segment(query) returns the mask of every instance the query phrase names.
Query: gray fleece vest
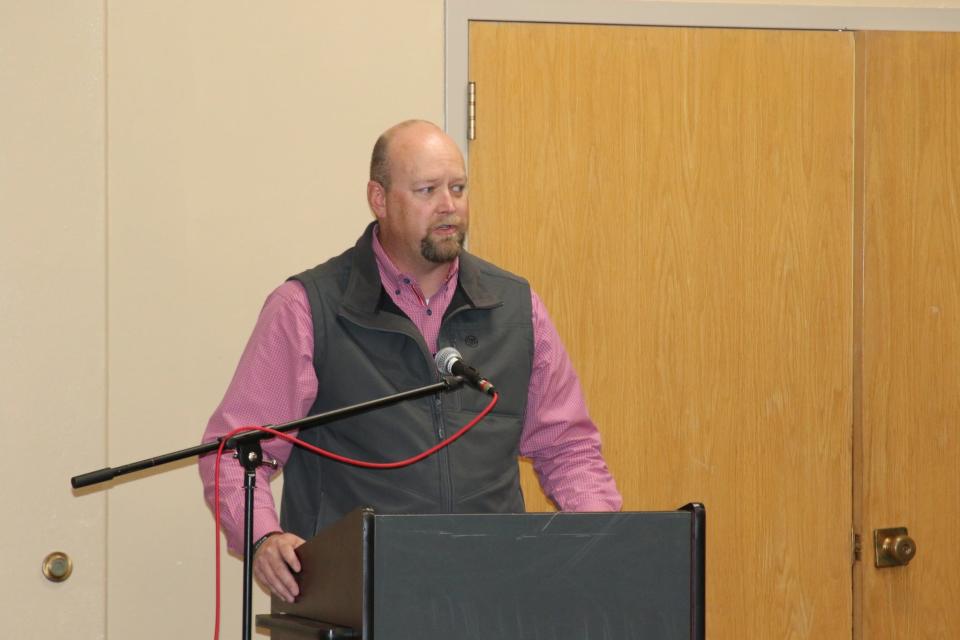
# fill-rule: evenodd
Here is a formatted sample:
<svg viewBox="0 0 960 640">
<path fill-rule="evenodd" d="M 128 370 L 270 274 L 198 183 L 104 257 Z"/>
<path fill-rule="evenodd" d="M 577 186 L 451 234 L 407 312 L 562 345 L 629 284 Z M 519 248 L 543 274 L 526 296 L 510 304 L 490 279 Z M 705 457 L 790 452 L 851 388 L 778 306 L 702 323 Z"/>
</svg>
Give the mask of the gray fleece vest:
<svg viewBox="0 0 960 640">
<path fill-rule="evenodd" d="M 393 470 L 368 470 L 332 461 L 295 446 L 285 467 L 281 515 L 281 527 L 306 539 L 358 506 L 370 506 L 380 513 L 466 513 L 523 512 L 524 504 L 520 489 L 517 459 L 533 356 L 530 288 L 526 281 L 464 252 L 461 256 L 458 287 L 441 325 L 438 347 L 453 346 L 496 387 L 501 397 L 493 412 L 456 443 L 411 467 Z M 421 333 L 383 291 L 372 247 L 372 224 L 353 248 L 321 265 L 293 277 L 305 286 L 312 313 L 315 339 L 314 361 L 319 391 L 311 415 L 437 382 L 440 378 Z M 403 459 L 426 450 L 467 423 L 488 404 L 489 396 L 465 386 L 459 390 L 405 402 L 306 430 L 299 437 L 312 444 L 355 459 L 383 462 Z"/>
</svg>

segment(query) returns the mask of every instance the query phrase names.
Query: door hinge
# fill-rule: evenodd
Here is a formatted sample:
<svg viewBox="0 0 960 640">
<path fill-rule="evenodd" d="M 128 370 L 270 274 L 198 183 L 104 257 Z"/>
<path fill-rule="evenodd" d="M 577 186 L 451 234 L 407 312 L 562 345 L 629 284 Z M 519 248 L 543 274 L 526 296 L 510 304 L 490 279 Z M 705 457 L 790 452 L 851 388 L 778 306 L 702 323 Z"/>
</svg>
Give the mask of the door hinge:
<svg viewBox="0 0 960 640">
<path fill-rule="evenodd" d="M 468 84 L 468 133 L 467 137 L 469 141 L 475 140 L 476 136 L 476 82 L 470 81 Z"/>
<path fill-rule="evenodd" d="M 860 534 L 853 532 L 851 537 L 852 549 L 852 562 L 855 563 L 860 561 L 862 556 L 862 542 Z"/>
</svg>

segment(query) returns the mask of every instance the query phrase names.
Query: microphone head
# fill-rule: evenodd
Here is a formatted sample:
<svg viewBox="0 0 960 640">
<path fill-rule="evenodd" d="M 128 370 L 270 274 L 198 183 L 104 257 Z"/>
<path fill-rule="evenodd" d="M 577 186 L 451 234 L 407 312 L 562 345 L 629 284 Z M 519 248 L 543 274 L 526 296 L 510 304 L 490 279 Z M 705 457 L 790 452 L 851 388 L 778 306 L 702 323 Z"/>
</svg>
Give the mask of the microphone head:
<svg viewBox="0 0 960 640">
<path fill-rule="evenodd" d="M 435 353 L 435 363 L 438 370 L 442 375 L 454 375 L 452 369 L 455 362 L 462 360 L 462 356 L 456 348 L 452 347 L 446 347 Z"/>
</svg>

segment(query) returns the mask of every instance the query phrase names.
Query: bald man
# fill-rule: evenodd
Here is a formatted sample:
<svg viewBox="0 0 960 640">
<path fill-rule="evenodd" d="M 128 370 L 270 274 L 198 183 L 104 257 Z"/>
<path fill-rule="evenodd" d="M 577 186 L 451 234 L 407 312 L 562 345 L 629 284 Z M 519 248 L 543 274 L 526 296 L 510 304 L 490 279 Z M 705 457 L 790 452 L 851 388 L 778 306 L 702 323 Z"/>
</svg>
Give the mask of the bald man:
<svg viewBox="0 0 960 640">
<path fill-rule="evenodd" d="M 545 492 L 562 511 L 616 511 L 623 503 L 601 454 L 599 434 L 587 411 L 580 385 L 555 328 L 541 302 L 526 281 L 464 251 L 469 222 L 468 187 L 463 157 L 455 142 L 433 123 L 412 119 L 388 129 L 374 144 L 366 199 L 375 218 L 352 249 L 288 280 L 268 297 L 226 395 L 207 425 L 203 441 L 213 440 L 239 425 L 280 423 L 436 382 L 439 377 L 432 357 L 440 348 L 452 346 L 496 384 L 501 400 L 484 421 L 457 442 L 409 468 L 375 471 L 338 463 L 280 441 L 265 441 L 264 456 L 278 461 L 285 471 L 280 519 L 267 484 L 274 469 L 260 467 L 254 522 L 254 574 L 261 584 L 289 603 L 299 594 L 293 573 L 301 570 L 294 549 L 325 526 L 360 506 L 371 506 L 379 513 L 512 513 L 525 511 L 518 473 L 518 456 L 530 457 Z M 486 406 L 489 398 L 469 388 L 396 405 L 305 431 L 299 437 L 312 444 L 355 459 L 381 461 L 404 459 L 431 447 L 469 421 Z M 231 550 L 241 551 L 243 539 L 242 469 L 234 463 L 222 465 L 223 524 Z M 199 463 L 207 501 L 213 505 L 213 455 Z"/>
</svg>

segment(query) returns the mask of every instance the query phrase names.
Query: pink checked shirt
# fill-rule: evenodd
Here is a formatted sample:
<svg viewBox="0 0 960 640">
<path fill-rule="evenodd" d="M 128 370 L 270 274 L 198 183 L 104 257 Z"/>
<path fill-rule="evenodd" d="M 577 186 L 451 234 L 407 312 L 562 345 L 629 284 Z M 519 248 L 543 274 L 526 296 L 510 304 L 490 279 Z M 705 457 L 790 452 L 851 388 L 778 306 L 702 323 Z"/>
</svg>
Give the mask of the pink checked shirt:
<svg viewBox="0 0 960 640">
<path fill-rule="evenodd" d="M 621 509 L 622 499 L 602 457 L 598 430 L 588 414 L 580 383 L 555 328 L 538 296 L 531 291 L 534 341 L 534 358 L 527 407 L 520 444 L 520 454 L 531 459 L 545 493 L 564 511 L 615 511 Z M 208 422 L 202 441 L 211 441 L 240 426 L 286 423 L 306 416 L 316 398 L 318 384 L 312 362 L 314 341 L 311 313 L 305 290 L 299 282 L 289 281 L 279 286 L 267 299 L 222 402 Z M 441 320 L 455 290 L 459 261 L 453 262 L 446 283 L 429 300 L 424 297 L 415 279 L 400 272 L 392 263 L 374 233 L 373 245 L 383 286 L 397 306 L 405 312 L 421 332 L 432 352 L 436 351 Z M 226 454 L 221 465 L 221 520 L 231 550 L 240 552 L 243 541 L 243 470 Z M 281 528 L 268 482 L 277 471 L 262 465 L 257 474 L 253 540 Z M 214 454 L 202 457 L 199 466 L 207 503 L 214 505 Z M 293 445 L 278 439 L 263 442 L 264 455 L 285 464 Z"/>
</svg>

